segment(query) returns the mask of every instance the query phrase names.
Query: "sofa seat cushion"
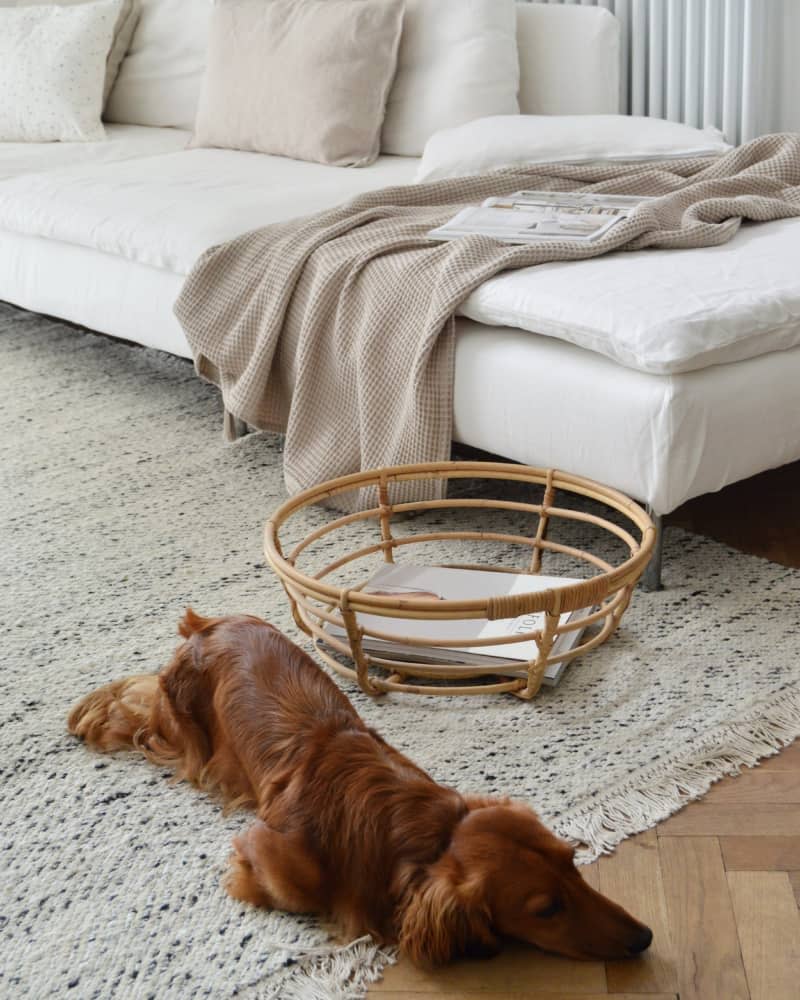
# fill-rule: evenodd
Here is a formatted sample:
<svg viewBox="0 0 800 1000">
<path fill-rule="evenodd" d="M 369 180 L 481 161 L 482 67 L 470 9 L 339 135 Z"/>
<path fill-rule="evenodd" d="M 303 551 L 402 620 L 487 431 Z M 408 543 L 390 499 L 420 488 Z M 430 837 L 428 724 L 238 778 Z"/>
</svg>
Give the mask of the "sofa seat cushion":
<svg viewBox="0 0 800 1000">
<path fill-rule="evenodd" d="M 152 128 L 128 125 L 105 125 L 106 140 L 88 143 L 84 142 L 0 143 L 0 182 L 18 176 L 85 164 L 90 165 L 104 164 L 176 151 L 185 148 L 190 138 L 191 133 L 169 128 Z"/>
<path fill-rule="evenodd" d="M 657 374 L 675 374 L 740 360 L 800 345 L 800 218 L 761 223 L 745 223 L 734 238 L 721 246 L 697 249 L 621 252 L 582 261 L 558 262 L 502 273 L 479 287 L 462 306 L 462 314 L 484 324 L 516 327 L 570 341 L 637 370 Z"/>
<path fill-rule="evenodd" d="M 419 162 L 417 158 L 381 157 L 369 167 L 351 170 L 254 153 L 212 149 L 193 150 L 126 162 L 52 171 L 0 183 L 0 229 L 85 246 L 185 275 L 205 249 L 258 227 L 330 208 L 364 191 L 412 181 Z"/>
</svg>

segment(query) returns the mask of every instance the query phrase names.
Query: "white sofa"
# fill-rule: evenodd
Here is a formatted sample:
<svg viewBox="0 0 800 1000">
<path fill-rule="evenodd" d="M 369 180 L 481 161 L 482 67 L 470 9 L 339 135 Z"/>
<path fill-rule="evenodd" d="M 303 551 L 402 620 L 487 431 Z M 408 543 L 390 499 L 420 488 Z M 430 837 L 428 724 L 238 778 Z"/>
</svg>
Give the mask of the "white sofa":
<svg viewBox="0 0 800 1000">
<path fill-rule="evenodd" d="M 663 514 L 692 497 L 800 457 L 800 269 L 786 263 L 798 259 L 800 221 L 790 220 L 745 228 L 725 247 L 703 250 L 617 254 L 593 261 L 552 264 L 498 276 L 477 290 L 461 307 L 456 358 L 454 437 L 464 444 L 531 464 L 564 468 L 616 486 Z M 111 115 L 151 124 L 109 124 L 106 144 L 0 145 L 0 299 L 34 311 L 55 315 L 100 332 L 188 357 L 191 352 L 171 309 L 185 276 L 204 249 L 261 225 L 329 207 L 361 191 L 413 180 L 419 160 L 385 155 L 369 168 L 345 169 L 244 152 L 184 148 L 202 74 L 204 0 L 143 0 L 143 15 L 110 104 Z M 618 110 L 619 24 L 602 7 L 518 5 L 523 113 L 606 113 Z M 152 100 L 153 81 L 163 78 L 164 102 Z M 176 31 L 186 20 L 187 3 L 194 13 L 190 30 Z"/>
</svg>

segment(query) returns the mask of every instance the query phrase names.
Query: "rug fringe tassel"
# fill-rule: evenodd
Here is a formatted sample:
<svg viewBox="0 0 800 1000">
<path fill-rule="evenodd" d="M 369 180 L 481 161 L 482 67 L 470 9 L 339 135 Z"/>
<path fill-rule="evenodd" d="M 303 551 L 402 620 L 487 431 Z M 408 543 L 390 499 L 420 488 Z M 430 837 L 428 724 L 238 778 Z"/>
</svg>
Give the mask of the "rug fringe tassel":
<svg viewBox="0 0 800 1000">
<path fill-rule="evenodd" d="M 751 718 L 729 726 L 681 759 L 680 753 L 636 774 L 634 781 L 586 804 L 555 821 L 552 826 L 562 837 L 579 845 L 577 859 L 579 863 L 589 863 L 601 855 L 610 853 L 623 839 L 650 828 L 706 793 L 713 783 L 725 776 L 739 773 L 744 766 L 751 767 L 763 758 L 774 755 L 800 735 L 800 693 L 786 692 Z"/>
<path fill-rule="evenodd" d="M 362 1000 L 369 986 L 380 979 L 386 966 L 397 961 L 394 950 L 381 948 L 367 935 L 343 946 L 302 949 L 302 956 L 292 968 L 289 977 L 282 980 L 276 991 L 264 995 L 275 1000 Z"/>
</svg>

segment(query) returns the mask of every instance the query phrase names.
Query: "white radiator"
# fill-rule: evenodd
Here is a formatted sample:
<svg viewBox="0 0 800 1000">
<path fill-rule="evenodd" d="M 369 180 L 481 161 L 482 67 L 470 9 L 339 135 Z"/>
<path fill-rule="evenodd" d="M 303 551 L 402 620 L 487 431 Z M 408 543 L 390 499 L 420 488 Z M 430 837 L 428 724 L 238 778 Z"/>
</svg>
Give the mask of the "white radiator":
<svg viewBox="0 0 800 1000">
<path fill-rule="evenodd" d="M 712 125 L 722 129 L 728 141 L 738 144 L 762 133 L 769 122 L 769 102 L 764 71 L 770 25 L 770 3 L 765 0 L 534 0 L 534 2 L 579 3 L 605 7 L 617 16 L 622 28 L 621 109 L 627 113 L 665 118 L 700 127 Z"/>
</svg>

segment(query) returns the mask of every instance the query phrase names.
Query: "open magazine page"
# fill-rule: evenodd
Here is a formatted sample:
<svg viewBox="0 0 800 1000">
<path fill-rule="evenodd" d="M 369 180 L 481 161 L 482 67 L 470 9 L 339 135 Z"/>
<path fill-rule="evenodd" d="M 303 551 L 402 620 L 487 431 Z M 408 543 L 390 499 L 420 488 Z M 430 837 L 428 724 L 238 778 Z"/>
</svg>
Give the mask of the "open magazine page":
<svg viewBox="0 0 800 1000">
<path fill-rule="evenodd" d="M 525 593 L 580 582 L 572 578 L 510 574 L 486 571 L 412 565 L 385 564 L 370 580 L 363 592 L 410 599 L 447 600 L 467 600 L 483 597 Z M 365 650 L 398 659 L 417 658 L 431 664 L 456 666 L 461 662 L 487 663 L 487 673 L 500 673 L 510 676 L 526 676 L 520 666 L 538 655 L 537 645 L 533 640 L 477 646 L 448 647 L 404 646 L 400 643 L 391 643 L 366 635 L 362 639 Z M 544 627 L 544 613 L 534 613 L 514 619 L 491 621 L 483 619 L 433 620 L 403 619 L 358 613 L 358 623 L 366 629 L 417 639 L 452 639 L 467 643 L 472 640 L 525 634 Z M 567 631 L 557 638 L 558 651 L 566 652 L 578 643 L 580 631 Z M 553 685 L 559 679 L 565 665 L 557 662 L 546 669 L 545 682 Z M 574 615 L 581 618 L 589 609 L 580 612 L 562 614 L 560 621 L 563 626 Z M 329 625 L 328 630 L 335 635 L 344 636 L 344 629 Z"/>
<path fill-rule="evenodd" d="M 614 195 L 532 191 L 520 191 L 507 196 L 489 198 L 480 205 L 463 209 L 445 225 L 427 233 L 430 239 L 448 240 L 470 235 L 482 235 L 512 244 L 531 243 L 549 239 L 568 239 L 580 242 L 588 242 L 598 239 L 648 198 Z"/>
</svg>

